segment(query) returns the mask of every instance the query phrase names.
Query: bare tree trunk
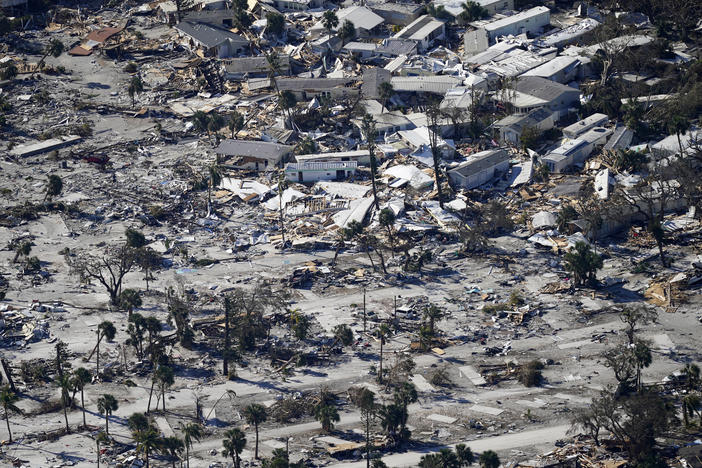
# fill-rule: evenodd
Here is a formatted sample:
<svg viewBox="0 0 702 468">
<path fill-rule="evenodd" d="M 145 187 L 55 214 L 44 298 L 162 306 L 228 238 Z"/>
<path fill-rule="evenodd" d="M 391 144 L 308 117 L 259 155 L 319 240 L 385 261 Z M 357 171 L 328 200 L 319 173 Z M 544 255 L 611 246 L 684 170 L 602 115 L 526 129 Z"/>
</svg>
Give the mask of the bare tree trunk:
<svg viewBox="0 0 702 468">
<path fill-rule="evenodd" d="M 146 413 L 148 414 L 150 410 L 150 404 L 152 400 L 153 391 L 155 383 L 152 379 L 152 384 L 150 390 L 149 397 L 147 405 L 147 409 Z"/>
<path fill-rule="evenodd" d="M 5 410 L 5 416 L 6 422 L 9 438 L 9 442 L 12 443 L 13 441 L 11 429 L 9 421 L 9 411 L 6 407 Z"/>
<path fill-rule="evenodd" d="M 83 416 L 83 426 L 85 427 L 87 426 L 86 419 L 86 414 L 84 400 L 84 392 L 82 388 L 81 389 L 81 404 Z"/>
</svg>

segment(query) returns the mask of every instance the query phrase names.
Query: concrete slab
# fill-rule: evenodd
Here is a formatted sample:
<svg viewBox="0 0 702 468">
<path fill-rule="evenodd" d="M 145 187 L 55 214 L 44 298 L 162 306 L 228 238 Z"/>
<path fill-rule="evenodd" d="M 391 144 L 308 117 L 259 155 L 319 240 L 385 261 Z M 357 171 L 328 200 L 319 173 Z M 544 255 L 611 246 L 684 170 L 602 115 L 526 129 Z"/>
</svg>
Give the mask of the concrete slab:
<svg viewBox="0 0 702 468">
<path fill-rule="evenodd" d="M 539 399 L 534 399 L 533 401 L 529 400 L 519 400 L 516 402 L 517 404 L 531 408 L 541 408 L 545 406 L 546 406 L 547 402 L 543 400 Z"/>
<path fill-rule="evenodd" d="M 278 440 L 272 439 L 270 440 L 266 440 L 261 443 L 263 444 L 274 449 L 283 449 L 286 447 L 286 443 Z"/>
<path fill-rule="evenodd" d="M 431 420 L 448 424 L 452 424 L 456 422 L 458 418 L 455 418 L 438 414 L 431 414 L 426 418 Z"/>
<path fill-rule="evenodd" d="M 414 375 L 410 377 L 410 381 L 415 384 L 417 390 L 421 391 L 430 392 L 434 391 L 433 387 L 423 376 L 419 375 Z"/>
<path fill-rule="evenodd" d="M 478 412 L 488 414 L 495 416 L 499 415 L 504 412 L 504 410 L 496 408 L 480 405 L 474 405 L 468 409 L 475 412 Z"/>
<path fill-rule="evenodd" d="M 458 370 L 476 386 L 479 386 L 487 384 L 486 380 L 471 366 L 460 366 Z"/>
<path fill-rule="evenodd" d="M 558 393 L 553 396 L 556 398 L 576 403 L 589 404 L 591 403 L 592 399 L 588 397 L 580 397 L 572 395 L 562 393 Z"/>
<path fill-rule="evenodd" d="M 675 350 L 675 345 L 667 334 L 657 334 L 652 337 L 654 343 L 658 350 L 665 352 L 671 352 Z"/>
<path fill-rule="evenodd" d="M 592 341 L 590 340 L 581 340 L 581 341 L 559 344 L 558 347 L 560 349 L 564 349 L 579 348 L 592 345 Z"/>
</svg>

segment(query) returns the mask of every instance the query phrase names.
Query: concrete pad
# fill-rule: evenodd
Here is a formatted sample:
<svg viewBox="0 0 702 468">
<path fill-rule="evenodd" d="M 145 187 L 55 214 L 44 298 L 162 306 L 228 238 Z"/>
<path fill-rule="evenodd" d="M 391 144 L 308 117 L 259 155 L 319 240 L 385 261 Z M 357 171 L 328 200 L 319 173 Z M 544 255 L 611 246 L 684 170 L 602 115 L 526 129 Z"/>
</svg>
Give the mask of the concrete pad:
<svg viewBox="0 0 702 468">
<path fill-rule="evenodd" d="M 675 345 L 667 334 L 657 334 L 652 337 L 654 343 L 659 350 L 665 352 L 671 352 L 675 350 Z"/>
<path fill-rule="evenodd" d="M 433 387 L 423 376 L 419 375 L 413 375 L 410 377 L 410 381 L 415 384 L 415 385 L 419 391 L 423 391 L 430 392 L 434 391 Z"/>
<path fill-rule="evenodd" d="M 515 403 L 531 408 L 541 408 L 545 406 L 546 406 L 547 402 L 543 400 L 539 399 L 534 399 L 533 401 L 527 400 L 519 400 Z"/>
<path fill-rule="evenodd" d="M 164 417 L 157 417 L 156 416 L 155 421 L 158 427 L 164 435 L 166 437 L 176 436 L 170 425 Z"/>
<path fill-rule="evenodd" d="M 474 384 L 472 385 L 479 386 L 484 385 L 487 383 L 485 379 L 471 366 L 461 366 L 458 370 Z"/>
<path fill-rule="evenodd" d="M 591 398 L 587 397 L 580 397 L 572 395 L 560 393 L 558 393 L 553 396 L 556 398 L 577 403 L 590 404 L 592 400 Z"/>
<path fill-rule="evenodd" d="M 331 436 L 322 436 L 324 437 L 319 437 L 315 440 L 319 441 L 332 445 L 340 445 L 348 443 L 350 441 Z"/>
<path fill-rule="evenodd" d="M 286 443 L 278 440 L 272 439 L 270 440 L 266 440 L 261 443 L 263 444 L 274 449 L 283 449 L 286 447 Z"/>
<path fill-rule="evenodd" d="M 504 412 L 504 410 L 496 408 L 480 405 L 474 405 L 468 409 L 477 412 L 488 414 L 495 416 L 499 415 Z"/>
<path fill-rule="evenodd" d="M 591 340 L 581 340 L 581 341 L 559 344 L 558 347 L 560 349 L 564 349 L 579 348 L 592 345 L 593 344 Z"/>
<path fill-rule="evenodd" d="M 267 400 L 262 402 L 262 404 L 267 408 L 269 408 L 273 406 L 277 401 L 278 400 Z"/>
<path fill-rule="evenodd" d="M 431 414 L 426 418 L 431 420 L 448 424 L 452 424 L 456 422 L 458 418 L 455 418 L 438 414 Z"/>
</svg>

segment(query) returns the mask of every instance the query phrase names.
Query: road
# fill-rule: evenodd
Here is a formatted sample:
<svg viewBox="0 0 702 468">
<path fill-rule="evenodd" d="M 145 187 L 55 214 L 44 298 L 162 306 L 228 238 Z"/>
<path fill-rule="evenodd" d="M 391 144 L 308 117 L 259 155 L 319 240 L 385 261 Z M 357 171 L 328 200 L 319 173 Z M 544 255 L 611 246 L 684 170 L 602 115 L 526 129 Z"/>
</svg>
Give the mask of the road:
<svg viewBox="0 0 702 468">
<path fill-rule="evenodd" d="M 566 435 L 569 425 L 554 426 L 516 433 L 463 442 L 477 454 L 487 450 L 502 451 L 521 447 L 548 444 L 552 444 Z M 432 448 L 429 447 L 423 451 L 408 452 L 389 455 L 381 459 L 390 467 L 404 467 L 417 466 L 422 456 L 431 452 L 437 451 L 445 446 L 436 446 Z M 365 468 L 366 464 L 365 459 L 358 462 L 344 463 L 329 466 L 328 468 Z M 455 443 L 449 446 L 454 447 Z"/>
</svg>

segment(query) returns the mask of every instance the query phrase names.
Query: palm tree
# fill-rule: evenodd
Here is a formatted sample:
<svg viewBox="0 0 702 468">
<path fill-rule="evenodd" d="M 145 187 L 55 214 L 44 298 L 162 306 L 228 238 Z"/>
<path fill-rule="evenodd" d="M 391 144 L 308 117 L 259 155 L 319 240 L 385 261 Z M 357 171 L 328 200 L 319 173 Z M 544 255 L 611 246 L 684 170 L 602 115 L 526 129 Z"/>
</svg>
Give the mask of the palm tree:
<svg viewBox="0 0 702 468">
<path fill-rule="evenodd" d="M 264 406 L 260 404 L 251 404 L 244 409 L 244 416 L 248 423 L 254 425 L 255 431 L 255 459 L 258 459 L 259 431 L 259 424 L 267 420 L 267 415 L 266 410 Z"/>
<path fill-rule="evenodd" d="M 46 192 L 44 200 L 45 202 L 47 199 L 51 200 L 54 196 L 58 196 L 61 192 L 63 187 L 63 183 L 61 178 L 57 175 L 53 174 L 48 177 Z"/>
<path fill-rule="evenodd" d="M 132 109 L 135 105 L 135 96 L 142 93 L 144 89 L 142 79 L 138 76 L 134 76 L 131 80 L 128 89 L 128 93 L 132 101 Z"/>
<path fill-rule="evenodd" d="M 686 427 L 689 426 L 689 417 L 694 415 L 694 413 L 699 411 L 702 403 L 698 394 L 692 393 L 685 396 L 682 401 L 682 408 L 684 423 Z"/>
<path fill-rule="evenodd" d="M 489 450 L 482 453 L 479 458 L 479 463 L 482 468 L 498 468 L 500 465 L 500 461 L 497 453 L 491 450 Z"/>
<path fill-rule="evenodd" d="M 427 306 L 424 312 L 424 318 L 428 320 L 429 324 L 429 334 L 433 337 L 435 333 L 435 322 L 441 319 L 444 315 L 444 311 L 435 305 L 431 304 Z"/>
<path fill-rule="evenodd" d="M 96 446 L 97 450 L 97 467 L 99 468 L 100 466 L 100 448 L 101 444 L 105 444 L 109 441 L 109 437 L 102 431 L 98 431 L 98 432 L 95 437 Z"/>
<path fill-rule="evenodd" d="M 21 413 L 21 411 L 15 404 L 19 399 L 18 395 L 11 391 L 11 390 L 8 384 L 0 389 L 0 402 L 2 405 L 4 410 L 6 423 L 9 437 L 9 443 L 13 442 L 12 434 L 9 420 L 9 416 L 10 412 Z"/>
<path fill-rule="evenodd" d="M 240 130 L 243 129 L 245 123 L 244 116 L 237 111 L 235 111 L 230 114 L 230 118 L 228 123 L 228 127 L 231 133 L 231 138 L 234 139 Z"/>
<path fill-rule="evenodd" d="M 331 39 L 332 30 L 338 26 L 339 22 L 338 18 L 336 14 L 333 10 L 327 10 L 323 15 L 322 22 L 324 26 L 327 30 L 329 36 Z"/>
<path fill-rule="evenodd" d="M 231 457 L 234 464 L 235 468 L 240 468 L 240 455 L 246 444 L 246 438 L 244 433 L 239 428 L 235 428 L 225 432 L 225 439 L 222 440 L 223 448 L 222 455 L 225 457 Z"/>
<path fill-rule="evenodd" d="M 99 364 L 100 354 L 100 349 L 99 349 L 101 340 L 105 338 L 109 341 L 115 338 L 116 333 L 116 329 L 113 323 L 107 320 L 102 322 L 98 325 L 97 332 L 97 340 L 96 347 L 92 350 L 96 352 L 96 375 L 99 376 L 100 368 Z"/>
<path fill-rule="evenodd" d="M 109 417 L 112 413 L 118 409 L 118 403 L 116 399 L 113 395 L 109 394 L 103 394 L 98 400 L 98 410 L 100 414 L 104 414 L 105 418 L 105 433 L 109 435 Z"/>
<path fill-rule="evenodd" d="M 69 376 L 64 374 L 60 376 L 56 379 L 57 384 L 61 391 L 61 397 L 60 395 L 64 416 L 66 429 L 66 433 L 70 433 L 70 429 L 67 416 L 67 408 L 69 404 L 71 399 L 69 395 L 73 384 L 72 380 Z"/>
<path fill-rule="evenodd" d="M 209 114 L 207 126 L 208 133 L 215 135 L 215 140 L 216 144 L 219 144 L 219 131 L 227 124 L 223 116 L 215 112 Z"/>
<path fill-rule="evenodd" d="M 120 296 L 119 304 L 122 309 L 126 309 L 128 312 L 128 318 L 131 318 L 134 309 L 142 306 L 142 301 L 138 290 L 133 289 L 129 288 L 124 290 L 123 290 Z"/>
<path fill-rule="evenodd" d="M 32 243 L 29 241 L 20 241 L 14 246 L 15 255 L 12 263 L 16 263 L 20 257 L 20 256 L 24 257 L 28 257 L 31 251 L 32 247 Z"/>
<path fill-rule="evenodd" d="M 382 82 L 378 85 L 378 94 L 382 102 L 382 112 L 386 109 L 387 100 L 391 98 L 394 94 L 394 90 L 393 86 L 390 82 L 386 81 Z"/>
<path fill-rule="evenodd" d="M 186 462 L 187 468 L 190 468 L 189 461 L 189 452 L 193 445 L 193 440 L 198 441 L 198 443 L 204 434 L 204 432 L 201 425 L 197 423 L 189 423 L 185 425 L 181 424 L 180 429 L 183 434 L 183 438 L 186 452 Z"/>
<path fill-rule="evenodd" d="M 684 153 L 681 140 L 681 134 L 683 134 L 687 131 L 690 126 L 690 121 L 684 117 L 679 115 L 673 115 L 667 123 L 667 128 L 670 133 L 676 134 L 679 145 L 680 153 L 680 157 L 683 157 Z"/>
<path fill-rule="evenodd" d="M 128 417 L 127 421 L 127 425 L 130 430 L 134 433 L 148 429 L 151 425 L 149 418 L 143 413 L 139 413 L 137 412 Z"/>
<path fill-rule="evenodd" d="M 160 365 L 162 366 L 159 366 L 155 375 L 158 385 L 162 401 L 162 408 L 164 412 L 166 411 L 165 400 L 165 392 L 168 388 L 174 384 L 174 372 L 171 366 Z"/>
<path fill-rule="evenodd" d="M 686 376 L 687 382 L 687 386 L 689 391 L 695 390 L 699 387 L 700 381 L 700 367 L 693 363 L 689 363 L 683 368 L 682 372 Z"/>
<path fill-rule="evenodd" d="M 282 240 L 283 250 L 285 247 L 285 237 L 284 214 L 283 193 L 288 185 L 286 177 L 284 172 L 280 174 L 278 182 L 279 211 L 279 217 Z"/>
<path fill-rule="evenodd" d="M 161 440 L 157 431 L 150 425 L 147 429 L 135 432 L 134 435 L 134 440 L 136 444 L 136 454 L 144 454 L 145 458 L 145 467 L 149 468 L 149 456 L 151 452 L 159 448 Z"/>
<path fill-rule="evenodd" d="M 222 174 L 218 165 L 213 164 L 208 167 L 208 211 L 207 216 L 210 216 L 212 209 L 212 203 L 211 194 L 215 187 L 219 186 L 222 180 Z"/>
<path fill-rule="evenodd" d="M 86 368 L 80 367 L 74 370 L 73 375 L 71 382 L 73 387 L 73 397 L 78 390 L 81 394 L 81 405 L 83 416 L 83 426 L 87 426 L 86 420 L 84 398 L 84 389 L 85 385 L 91 381 L 91 374 Z"/>
<path fill-rule="evenodd" d="M 340 421 L 340 417 L 337 408 L 332 404 L 328 404 L 324 402 L 321 402 L 314 407 L 314 415 L 315 419 L 321 423 L 322 429 L 323 431 L 328 433 L 333 429 L 334 425 L 333 423 Z"/>
<path fill-rule="evenodd" d="M 179 438 L 175 436 L 167 436 L 169 437 L 164 437 L 160 440 L 160 444 L 158 450 L 170 458 L 172 463 L 172 468 L 176 468 L 176 461 L 179 459 L 184 447 L 184 442 Z"/>
<path fill-rule="evenodd" d="M 56 58 L 60 56 L 63 52 L 65 48 L 63 43 L 57 39 L 52 39 L 47 45 L 44 50 L 44 54 L 37 65 L 37 70 L 42 69 L 45 59 L 50 55 Z"/>
<path fill-rule="evenodd" d="M 356 37 L 356 32 L 355 27 L 351 21 L 345 20 L 342 25 L 339 29 L 338 34 L 342 41 L 342 47 L 347 43 L 352 40 Z"/>
<path fill-rule="evenodd" d="M 377 330 L 377 335 L 380 341 L 379 364 L 379 370 L 378 381 L 381 385 L 383 382 L 383 347 L 386 342 L 386 338 L 390 335 L 390 329 L 387 324 L 382 323 Z"/>
<path fill-rule="evenodd" d="M 375 151 L 376 139 L 378 135 L 373 117 L 369 114 L 365 114 L 362 120 L 361 130 L 363 135 L 366 139 L 369 153 L 374 203 L 377 210 L 379 210 L 379 206 L 377 194 L 376 180 L 377 174 L 377 161 Z"/>
</svg>

